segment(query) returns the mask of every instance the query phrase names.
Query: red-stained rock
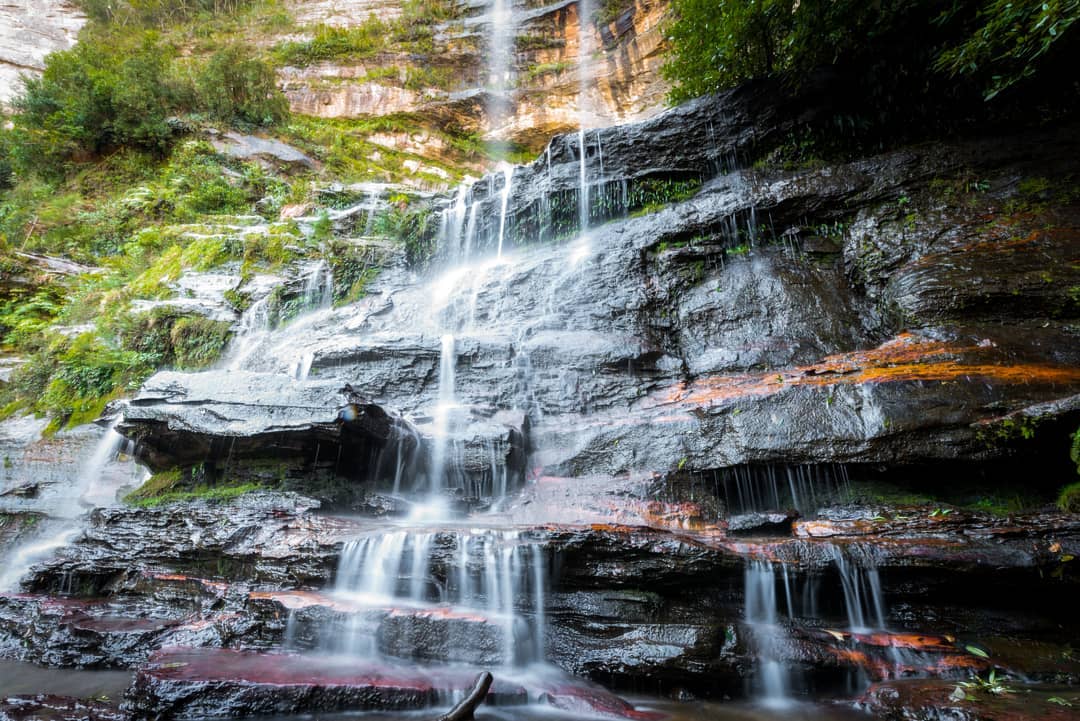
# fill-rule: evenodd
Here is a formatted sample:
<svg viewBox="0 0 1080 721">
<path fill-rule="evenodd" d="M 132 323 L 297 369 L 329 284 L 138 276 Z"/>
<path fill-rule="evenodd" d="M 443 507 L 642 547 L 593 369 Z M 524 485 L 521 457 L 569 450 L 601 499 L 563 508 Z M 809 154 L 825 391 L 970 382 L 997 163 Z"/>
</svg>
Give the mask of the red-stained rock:
<svg viewBox="0 0 1080 721">
<path fill-rule="evenodd" d="M 474 671 L 373 663 L 355 658 L 254 652 L 225 649 L 173 648 L 157 651 L 137 675 L 123 706 L 137 718 L 163 717 L 181 719 L 357 710 L 388 710 L 420 708 L 442 704 L 470 690 L 475 675 Z M 496 680 L 489 692 L 488 701 L 499 703 L 524 703 L 528 697 L 524 688 Z"/>
</svg>

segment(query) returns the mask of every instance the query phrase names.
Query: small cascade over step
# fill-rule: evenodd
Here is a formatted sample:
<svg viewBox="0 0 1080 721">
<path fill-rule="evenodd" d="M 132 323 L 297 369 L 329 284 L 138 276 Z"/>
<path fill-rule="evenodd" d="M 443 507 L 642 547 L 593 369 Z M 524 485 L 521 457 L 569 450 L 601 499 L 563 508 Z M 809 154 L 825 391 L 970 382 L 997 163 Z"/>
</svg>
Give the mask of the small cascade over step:
<svg viewBox="0 0 1080 721">
<path fill-rule="evenodd" d="M 379 655 L 519 667 L 541 662 L 544 657 L 544 606 L 548 572 L 546 555 L 541 544 L 512 529 L 458 529 L 437 531 L 397 529 L 347 542 L 341 555 L 334 587 L 334 597 L 358 607 L 343 627 L 323 642 L 327 651 L 367 657 Z"/>
<path fill-rule="evenodd" d="M 783 707 L 789 703 L 791 690 L 790 669 L 785 666 L 782 645 L 786 640 L 786 631 L 779 624 L 779 614 L 777 598 L 777 580 L 778 572 L 783 583 L 787 605 L 787 615 L 791 616 L 790 580 L 785 566 L 763 561 L 749 561 L 746 567 L 744 577 L 745 599 L 745 619 L 751 630 L 757 658 L 755 673 L 751 680 L 751 695 L 755 696 L 771 707 Z"/>
<path fill-rule="evenodd" d="M 117 491 L 116 486 L 105 483 L 106 469 L 124 449 L 130 452 L 134 444 L 115 430 L 122 417 L 118 414 L 110 423 L 80 468 L 74 484 L 48 512 L 48 516 L 32 536 L 8 552 L 0 568 L 0 591 L 15 589 L 22 578 L 35 563 L 52 555 L 55 551 L 68 545 L 79 535 L 81 528 L 78 518 L 88 510 L 111 504 Z"/>
<path fill-rule="evenodd" d="M 836 546 L 829 546 L 839 575 L 850 629 L 854 633 L 866 633 L 886 629 L 883 594 L 878 569 L 871 563 L 861 565 L 853 559 L 847 557 L 842 549 Z"/>
<path fill-rule="evenodd" d="M 438 402 L 435 410 L 433 428 L 432 455 L 429 469 L 431 490 L 434 493 L 451 486 L 448 482 L 447 448 L 450 443 L 449 434 L 450 417 L 456 407 L 455 398 L 455 370 L 456 360 L 454 335 L 444 334 L 441 340 L 441 345 L 438 386 Z"/>
<path fill-rule="evenodd" d="M 234 336 L 224 357 L 223 366 L 229 370 L 243 370 L 251 360 L 258 358 L 258 353 L 271 338 L 272 330 L 287 323 L 292 327 L 299 327 L 316 314 L 332 308 L 334 283 L 333 270 L 328 261 L 320 259 L 310 264 L 299 279 L 286 284 L 284 293 L 269 288 L 241 314 Z M 301 353 L 289 368 L 290 375 L 299 380 L 306 380 L 315 357 L 312 353 Z"/>
<path fill-rule="evenodd" d="M 943 674 L 941 655 L 950 646 L 938 637 L 889 629 L 882 581 L 869 549 L 856 545 L 826 545 L 824 550 L 832 565 L 822 569 L 797 572 L 786 564 L 764 560 L 748 559 L 744 573 L 745 618 L 756 657 L 749 693 L 767 705 L 782 705 L 813 686 L 799 668 L 799 660 L 834 657 L 847 672 L 842 684 L 847 693 L 861 693 L 873 682 L 902 678 Z M 925 638 L 920 644 L 911 640 Z"/>
</svg>

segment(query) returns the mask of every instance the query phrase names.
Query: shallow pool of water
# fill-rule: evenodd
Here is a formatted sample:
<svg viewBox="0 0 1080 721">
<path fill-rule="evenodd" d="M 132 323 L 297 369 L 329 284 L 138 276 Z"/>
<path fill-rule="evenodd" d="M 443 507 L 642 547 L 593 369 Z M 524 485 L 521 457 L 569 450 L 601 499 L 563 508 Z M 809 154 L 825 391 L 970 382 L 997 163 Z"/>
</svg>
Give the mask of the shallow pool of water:
<svg viewBox="0 0 1080 721">
<path fill-rule="evenodd" d="M 133 674 L 129 671 L 56 669 L 0 658 L 0 697 L 31 694 L 52 694 L 82 698 L 104 698 L 118 700 L 131 681 Z"/>
<path fill-rule="evenodd" d="M 870 717 L 853 709 L 849 703 L 815 703 L 793 702 L 782 707 L 773 707 L 746 702 L 677 702 L 658 698 L 636 696 L 627 698 L 640 710 L 662 712 L 668 721 L 865 721 Z M 22 662 L 0 659 L 0 699 L 11 695 L 53 694 L 72 697 L 119 701 L 133 678 L 130 671 L 53 669 Z M 478 721 L 581 721 L 585 719 L 608 719 L 615 718 L 582 712 L 561 710 L 541 704 L 525 706 L 480 707 L 475 715 Z M 405 712 L 344 712 L 260 718 L 256 721 L 431 721 L 446 712 L 444 707 Z"/>
</svg>

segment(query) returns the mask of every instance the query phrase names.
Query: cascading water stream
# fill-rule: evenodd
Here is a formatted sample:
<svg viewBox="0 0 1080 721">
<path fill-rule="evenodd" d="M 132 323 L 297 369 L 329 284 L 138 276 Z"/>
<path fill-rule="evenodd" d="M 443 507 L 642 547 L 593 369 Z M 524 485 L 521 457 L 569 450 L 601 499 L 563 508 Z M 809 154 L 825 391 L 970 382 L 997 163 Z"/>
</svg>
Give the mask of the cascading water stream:
<svg viewBox="0 0 1080 721">
<path fill-rule="evenodd" d="M 590 0 L 578 0 L 578 77 L 579 89 L 578 104 L 579 126 L 578 135 L 579 157 L 579 232 L 584 236 L 589 227 L 590 207 L 587 160 L 586 131 L 591 119 L 590 110 L 589 93 L 595 82 L 595 75 L 593 65 L 593 39 L 592 28 L 593 8 Z"/>
<path fill-rule="evenodd" d="M 788 671 L 781 660 L 782 645 L 786 638 L 786 633 L 780 624 L 777 603 L 776 567 L 771 563 L 763 561 L 749 561 L 744 572 L 745 606 L 745 621 L 751 629 L 758 660 L 755 676 L 752 680 L 752 693 L 769 706 L 782 707 L 789 703 L 790 683 Z M 790 584 L 786 567 L 780 566 L 790 615 L 791 607 Z"/>
<path fill-rule="evenodd" d="M 487 83 L 492 95 L 488 103 L 489 127 L 493 129 L 498 127 L 506 118 L 509 102 L 508 94 L 512 86 L 511 71 L 512 45 L 516 33 L 516 29 L 512 5 L 514 0 L 492 0 L 489 12 L 491 24 L 491 32 L 489 40 L 488 67 Z"/>
<path fill-rule="evenodd" d="M 511 192 L 514 167 L 508 164 L 502 164 L 502 170 L 504 180 L 502 189 L 500 195 L 500 210 L 498 231 L 497 252 L 497 257 L 502 259 L 507 220 L 507 215 L 509 199 Z"/>
<path fill-rule="evenodd" d="M 447 460 L 447 449 L 450 443 L 450 425 L 451 415 L 455 409 L 455 370 L 456 360 L 454 335 L 444 334 L 441 340 L 441 345 L 438 386 L 439 394 L 434 416 L 432 453 L 430 475 L 430 491 L 434 494 L 449 486 L 448 477 L 450 475 Z"/>
<path fill-rule="evenodd" d="M 271 296 L 268 294 L 253 303 L 242 314 L 229 350 L 226 355 L 225 367 L 230 370 L 239 370 L 255 352 L 261 343 L 269 334 L 271 329 L 270 308 Z"/>
<path fill-rule="evenodd" d="M 49 520 L 44 523 L 40 532 L 30 539 L 12 549 L 3 563 L 3 569 L 0 573 L 0 591 L 11 590 L 17 587 L 20 580 L 34 564 L 48 557 L 57 550 L 70 544 L 81 531 L 77 518 L 89 509 L 112 502 L 109 491 L 115 494 L 116 488 L 105 488 L 103 482 L 106 468 L 130 442 L 115 429 L 122 417 L 117 415 L 108 426 L 91 453 L 81 465 L 73 486 L 53 508 L 48 509 Z"/>
<path fill-rule="evenodd" d="M 862 566 L 845 556 L 844 551 L 835 545 L 829 548 L 839 574 L 850 631 L 854 633 L 866 633 L 886 629 L 883 595 L 878 569 L 872 565 Z"/>
<path fill-rule="evenodd" d="M 518 531 L 495 529 L 442 530 L 429 532 L 400 529 L 350 541 L 342 551 L 333 595 L 361 610 L 353 614 L 341 635 L 323 641 L 328 651 L 366 656 L 379 655 L 409 657 L 417 653 L 416 643 L 423 643 L 423 636 L 410 622 L 400 622 L 402 614 L 414 613 L 428 620 L 437 609 L 445 625 L 440 628 L 448 643 L 463 652 L 465 648 L 483 647 L 484 657 L 505 667 L 529 665 L 543 660 L 546 559 L 540 543 L 523 539 Z M 387 624 L 387 613 L 392 610 L 399 620 Z M 455 638 L 460 633 L 471 633 L 474 638 Z"/>
</svg>

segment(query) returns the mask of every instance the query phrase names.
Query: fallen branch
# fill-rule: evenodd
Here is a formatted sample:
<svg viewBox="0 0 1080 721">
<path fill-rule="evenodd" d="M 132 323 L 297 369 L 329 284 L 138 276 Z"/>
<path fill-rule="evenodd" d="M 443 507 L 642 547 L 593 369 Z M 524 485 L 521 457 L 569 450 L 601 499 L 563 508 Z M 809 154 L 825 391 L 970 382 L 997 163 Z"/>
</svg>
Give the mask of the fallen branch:
<svg viewBox="0 0 1080 721">
<path fill-rule="evenodd" d="M 474 718 L 475 709 L 484 700 L 493 681 L 492 673 L 485 671 L 478 676 L 471 690 L 463 700 L 438 719 L 438 721 L 469 721 Z"/>
</svg>

